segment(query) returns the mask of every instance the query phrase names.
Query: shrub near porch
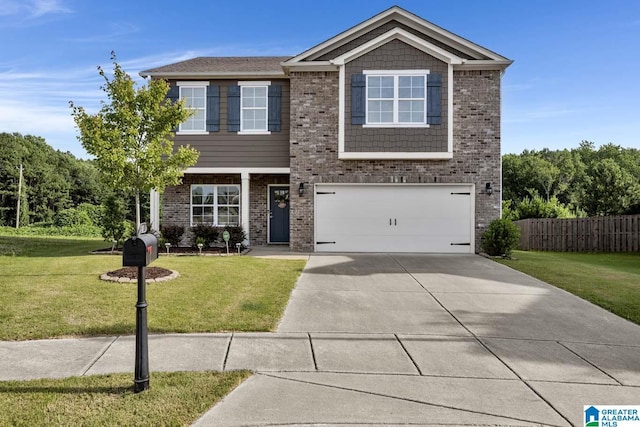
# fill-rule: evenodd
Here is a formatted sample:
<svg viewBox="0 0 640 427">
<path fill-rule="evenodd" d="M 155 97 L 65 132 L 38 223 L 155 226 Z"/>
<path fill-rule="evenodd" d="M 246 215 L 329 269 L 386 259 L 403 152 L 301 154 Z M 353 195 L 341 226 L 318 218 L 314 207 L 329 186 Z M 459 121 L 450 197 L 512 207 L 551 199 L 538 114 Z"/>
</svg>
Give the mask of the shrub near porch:
<svg viewBox="0 0 640 427">
<path fill-rule="evenodd" d="M 123 262 L 120 255 L 88 255 L 90 250 L 109 246 L 100 240 L 0 236 L 0 286 L 4 300 L 0 307 L 0 340 L 18 340 L 70 336 L 133 334 L 135 329 L 136 284 L 99 281 L 99 274 L 121 268 Z M 149 284 L 147 288 L 149 331 L 158 333 L 179 332 L 272 331 L 281 316 L 292 289 L 304 265 L 304 261 L 258 259 L 246 256 L 218 257 L 191 256 L 179 257 L 160 256 L 152 265 L 179 271 L 180 277 L 172 281 Z"/>
</svg>

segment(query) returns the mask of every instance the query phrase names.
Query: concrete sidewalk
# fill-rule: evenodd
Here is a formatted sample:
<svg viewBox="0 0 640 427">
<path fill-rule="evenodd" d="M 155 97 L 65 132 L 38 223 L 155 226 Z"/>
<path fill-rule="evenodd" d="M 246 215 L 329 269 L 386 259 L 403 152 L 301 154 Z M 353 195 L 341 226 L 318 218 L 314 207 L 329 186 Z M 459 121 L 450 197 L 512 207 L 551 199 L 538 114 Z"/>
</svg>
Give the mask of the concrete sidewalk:
<svg viewBox="0 0 640 427">
<path fill-rule="evenodd" d="M 547 284 L 478 256 L 410 255 L 312 255 L 298 283 L 276 333 L 247 333 L 150 335 L 150 370 L 154 371 L 219 370 L 251 369 L 257 373 L 204 415 L 195 425 L 235 426 L 258 425 L 392 425 L 409 423 L 419 425 L 582 425 L 583 404 L 640 404 L 640 327 Z M 74 376 L 133 371 L 135 337 L 123 336 L 0 343 L 0 380 Z"/>
</svg>

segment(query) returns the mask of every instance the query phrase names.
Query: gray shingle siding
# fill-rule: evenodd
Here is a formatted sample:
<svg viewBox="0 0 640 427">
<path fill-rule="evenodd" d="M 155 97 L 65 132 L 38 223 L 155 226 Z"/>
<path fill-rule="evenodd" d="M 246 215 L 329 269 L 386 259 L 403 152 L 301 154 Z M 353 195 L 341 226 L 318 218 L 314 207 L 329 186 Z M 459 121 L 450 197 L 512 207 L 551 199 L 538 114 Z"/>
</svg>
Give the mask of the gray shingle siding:
<svg viewBox="0 0 640 427">
<path fill-rule="evenodd" d="M 448 65 L 441 61 L 399 40 L 394 40 L 346 64 L 345 113 L 345 151 L 350 152 L 447 152 L 447 145 L 448 126 L 447 119 L 447 103 Z M 428 128 L 366 128 L 360 125 L 351 125 L 351 92 L 350 88 L 351 74 L 360 73 L 364 70 L 409 70 L 412 69 L 427 69 L 434 73 L 442 74 L 442 121 L 442 125 L 434 125 Z"/>
</svg>

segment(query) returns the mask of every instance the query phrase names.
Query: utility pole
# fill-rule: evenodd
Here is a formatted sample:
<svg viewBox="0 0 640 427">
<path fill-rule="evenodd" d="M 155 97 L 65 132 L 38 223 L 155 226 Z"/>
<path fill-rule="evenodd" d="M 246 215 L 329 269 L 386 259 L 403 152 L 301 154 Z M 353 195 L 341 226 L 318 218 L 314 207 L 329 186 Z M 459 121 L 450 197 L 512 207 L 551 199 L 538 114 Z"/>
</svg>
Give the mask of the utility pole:
<svg viewBox="0 0 640 427">
<path fill-rule="evenodd" d="M 19 173 L 18 195 L 17 201 L 16 220 L 16 229 L 18 229 L 20 225 L 20 213 L 21 193 L 22 189 L 23 171 L 23 166 L 20 162 Z"/>
</svg>

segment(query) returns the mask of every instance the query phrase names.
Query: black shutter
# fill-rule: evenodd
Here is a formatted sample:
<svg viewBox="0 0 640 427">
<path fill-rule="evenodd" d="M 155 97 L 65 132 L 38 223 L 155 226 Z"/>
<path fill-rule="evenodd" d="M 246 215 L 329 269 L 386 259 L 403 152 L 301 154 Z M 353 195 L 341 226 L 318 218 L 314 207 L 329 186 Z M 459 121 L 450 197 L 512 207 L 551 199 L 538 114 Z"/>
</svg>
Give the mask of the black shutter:
<svg viewBox="0 0 640 427">
<path fill-rule="evenodd" d="M 442 80 L 441 74 L 434 74 L 427 74 L 427 124 L 434 125 L 442 125 L 442 98 L 441 94 Z"/>
<path fill-rule="evenodd" d="M 219 131 L 220 119 L 220 87 L 216 85 L 212 86 L 207 86 L 207 93 L 206 130 L 209 132 L 215 132 Z"/>
<path fill-rule="evenodd" d="M 281 86 L 277 85 L 270 85 L 268 88 L 268 130 L 274 132 L 281 132 Z"/>
<path fill-rule="evenodd" d="M 175 86 L 170 86 L 168 91 L 165 97 L 172 103 L 174 103 L 178 101 L 179 97 L 179 87 L 174 85 Z M 175 133 L 179 131 L 179 126 L 170 130 Z"/>
<path fill-rule="evenodd" d="M 361 125 L 366 123 L 366 76 L 363 74 L 353 74 L 351 77 L 351 109 L 352 125 Z"/>
<path fill-rule="evenodd" d="M 172 102 L 176 102 L 179 98 L 179 87 L 177 86 L 170 86 L 170 87 L 166 95 L 166 98 L 170 100 Z"/>
<path fill-rule="evenodd" d="M 240 131 L 240 86 L 228 86 L 227 100 L 228 104 L 228 109 L 227 113 L 228 117 L 227 130 L 230 132 L 236 132 Z"/>
</svg>

